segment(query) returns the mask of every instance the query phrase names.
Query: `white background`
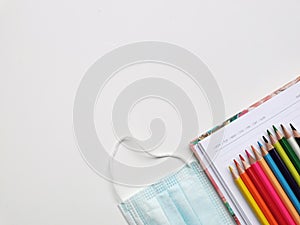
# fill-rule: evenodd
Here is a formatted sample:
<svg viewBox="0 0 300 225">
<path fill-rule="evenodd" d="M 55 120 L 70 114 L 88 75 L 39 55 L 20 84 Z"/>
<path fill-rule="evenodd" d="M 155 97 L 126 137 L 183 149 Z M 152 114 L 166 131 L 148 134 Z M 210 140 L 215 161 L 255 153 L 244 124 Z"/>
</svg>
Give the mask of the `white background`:
<svg viewBox="0 0 300 225">
<path fill-rule="evenodd" d="M 86 164 L 79 153 L 74 136 L 72 118 L 73 103 L 77 88 L 85 72 L 98 58 L 117 47 L 133 42 L 147 40 L 163 41 L 179 45 L 198 55 L 210 68 L 223 94 L 227 118 L 253 103 L 294 78 L 300 73 L 300 1 L 214 1 L 111 1 L 80 1 L 62 0 L 58 1 L 30 0 L 23 1 L 1 0 L 0 5 L 0 187 L 0 225 L 76 225 L 127 224 L 116 206 L 117 204 L 110 183 L 94 173 Z M 205 120 L 199 120 L 199 134 L 213 125 Z M 136 122 L 136 134 L 141 129 Z M 146 103 L 139 108 L 148 108 Z M 201 110 L 196 105 L 201 117 Z M 133 122 L 131 129 L 135 130 Z"/>
</svg>

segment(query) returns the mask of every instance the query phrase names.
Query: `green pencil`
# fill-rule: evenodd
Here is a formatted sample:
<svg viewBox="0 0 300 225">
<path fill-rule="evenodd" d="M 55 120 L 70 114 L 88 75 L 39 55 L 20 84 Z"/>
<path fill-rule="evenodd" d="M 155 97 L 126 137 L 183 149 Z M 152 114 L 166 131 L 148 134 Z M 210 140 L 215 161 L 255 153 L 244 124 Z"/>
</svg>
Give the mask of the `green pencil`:
<svg viewBox="0 0 300 225">
<path fill-rule="evenodd" d="M 273 128 L 276 134 L 276 136 L 279 142 L 282 146 L 288 156 L 295 167 L 298 173 L 300 173 L 300 161 L 294 151 L 292 147 L 284 136 L 279 132 L 277 128 L 273 125 Z"/>
</svg>

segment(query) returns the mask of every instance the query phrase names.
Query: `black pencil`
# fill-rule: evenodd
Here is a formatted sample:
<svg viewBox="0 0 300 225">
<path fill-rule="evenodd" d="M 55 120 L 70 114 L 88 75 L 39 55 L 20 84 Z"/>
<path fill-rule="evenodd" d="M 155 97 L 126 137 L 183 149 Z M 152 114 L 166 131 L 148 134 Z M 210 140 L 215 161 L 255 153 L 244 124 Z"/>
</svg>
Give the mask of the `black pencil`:
<svg viewBox="0 0 300 225">
<path fill-rule="evenodd" d="M 293 191 L 298 200 L 300 201 L 300 189 L 297 183 L 296 182 L 288 169 L 271 143 L 263 136 L 263 139 L 266 145 L 266 147 L 270 155 L 277 166 L 283 175 Z"/>
<path fill-rule="evenodd" d="M 298 173 L 300 173 L 300 161 L 292 147 L 287 140 L 275 126 L 273 124 L 273 128 L 275 132 L 277 138 L 279 142 L 285 151 Z"/>
</svg>

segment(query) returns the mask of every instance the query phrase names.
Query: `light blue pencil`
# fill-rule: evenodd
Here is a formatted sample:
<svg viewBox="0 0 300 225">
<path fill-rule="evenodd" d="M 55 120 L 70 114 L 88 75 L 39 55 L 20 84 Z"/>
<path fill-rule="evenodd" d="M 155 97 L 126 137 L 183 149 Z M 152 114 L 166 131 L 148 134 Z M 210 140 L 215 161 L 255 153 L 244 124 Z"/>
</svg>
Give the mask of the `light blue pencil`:
<svg viewBox="0 0 300 225">
<path fill-rule="evenodd" d="M 261 150 L 263 157 L 268 164 L 270 168 L 273 172 L 279 182 L 289 198 L 297 211 L 300 215 L 300 203 L 284 177 L 274 161 L 270 155 L 264 148 L 259 141 L 257 142 Z"/>
</svg>

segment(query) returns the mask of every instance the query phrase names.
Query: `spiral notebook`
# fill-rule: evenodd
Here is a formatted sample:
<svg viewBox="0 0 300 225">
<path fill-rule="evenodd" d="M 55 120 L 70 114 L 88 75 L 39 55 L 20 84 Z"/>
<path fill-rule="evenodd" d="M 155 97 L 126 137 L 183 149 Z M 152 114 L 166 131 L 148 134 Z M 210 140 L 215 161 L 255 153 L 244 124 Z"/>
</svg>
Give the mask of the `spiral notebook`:
<svg viewBox="0 0 300 225">
<path fill-rule="evenodd" d="M 237 224 L 259 224 L 257 219 L 235 184 L 228 169 L 229 165 L 233 166 L 233 159 L 246 149 L 261 139 L 262 135 L 266 135 L 266 130 L 273 125 L 286 124 L 292 123 L 300 128 L 300 76 L 294 80 L 274 92 L 226 121 L 222 124 L 207 132 L 191 142 L 190 146 L 195 155 L 212 184 Z"/>
</svg>

